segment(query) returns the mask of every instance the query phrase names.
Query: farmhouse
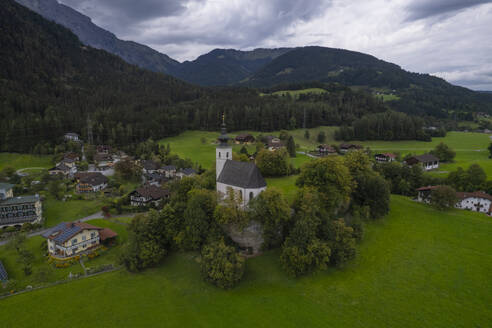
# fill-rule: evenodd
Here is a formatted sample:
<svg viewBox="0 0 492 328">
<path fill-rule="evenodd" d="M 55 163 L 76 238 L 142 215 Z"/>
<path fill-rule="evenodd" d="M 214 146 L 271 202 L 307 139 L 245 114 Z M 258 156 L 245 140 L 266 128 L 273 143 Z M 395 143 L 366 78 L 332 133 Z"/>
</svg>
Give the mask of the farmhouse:
<svg viewBox="0 0 492 328">
<path fill-rule="evenodd" d="M 318 146 L 318 152 L 319 156 L 333 155 L 337 154 L 337 150 L 332 146 L 324 144 Z"/>
<path fill-rule="evenodd" d="M 158 206 L 160 202 L 164 199 L 168 199 L 170 195 L 169 191 L 156 186 L 151 185 L 147 185 L 137 189 L 130 194 L 130 200 L 131 206 L 147 206 L 151 205 Z"/>
<path fill-rule="evenodd" d="M 426 154 L 422 155 L 416 156 L 411 157 L 406 160 L 405 159 L 405 164 L 409 165 L 410 166 L 417 165 L 421 165 L 423 169 L 423 170 L 427 171 L 439 168 L 439 158 L 431 154 Z"/>
<path fill-rule="evenodd" d="M 74 175 L 77 181 L 76 191 L 79 193 L 97 192 L 102 190 L 106 188 L 108 183 L 108 178 L 102 174 L 98 172 L 82 172 Z"/>
<path fill-rule="evenodd" d="M 161 173 L 165 174 L 165 177 L 168 178 L 174 178 L 176 175 L 177 170 L 176 166 L 172 165 L 165 165 L 167 166 L 163 166 L 160 170 Z"/>
<path fill-rule="evenodd" d="M 196 175 L 197 172 L 194 169 L 190 168 L 184 168 L 186 169 L 182 169 L 177 172 L 176 175 L 177 178 L 181 179 L 184 177 L 191 177 L 195 175 Z"/>
<path fill-rule="evenodd" d="M 160 186 L 165 183 L 169 180 L 164 174 L 158 173 L 150 173 L 145 175 L 144 176 L 147 184 L 155 186 Z"/>
<path fill-rule="evenodd" d="M 39 195 L 14 197 L 13 190 L 14 186 L 10 184 L 0 183 L 0 228 L 11 226 L 20 226 L 25 223 L 40 223 L 42 219 L 42 204 Z"/>
<path fill-rule="evenodd" d="M 358 150 L 364 148 L 360 145 L 354 144 L 341 143 L 339 147 L 341 152 L 344 153 L 354 150 Z"/>
<path fill-rule="evenodd" d="M 253 143 L 255 142 L 255 137 L 250 134 L 241 134 L 235 137 L 235 142 L 236 144 Z"/>
<path fill-rule="evenodd" d="M 77 133 L 69 132 L 64 135 L 64 139 L 68 141 L 72 141 L 79 142 L 80 140 L 80 138 L 78 134 Z"/>
<path fill-rule="evenodd" d="M 376 162 L 381 163 L 387 163 L 392 162 L 396 160 L 396 155 L 392 153 L 379 153 L 381 154 L 376 154 L 375 157 Z"/>
<path fill-rule="evenodd" d="M 113 159 L 111 155 L 104 153 L 99 153 L 94 155 L 94 160 L 96 164 L 98 170 L 103 171 L 108 169 L 112 167 L 114 163 L 113 164 Z"/>
<path fill-rule="evenodd" d="M 147 174 L 148 173 L 155 173 L 160 169 L 160 165 L 157 163 L 151 160 L 144 160 L 140 162 L 142 167 L 143 173 Z"/>
<path fill-rule="evenodd" d="M 64 258 L 77 255 L 97 247 L 102 243 L 108 240 L 115 238 L 118 235 L 113 231 L 107 228 L 103 228 L 80 222 L 63 222 L 43 234 L 42 236 L 47 239 L 48 251 L 51 256 Z"/>
<path fill-rule="evenodd" d="M 219 144 L 216 148 L 216 174 L 217 190 L 220 198 L 226 197 L 227 191 L 231 189 L 238 193 L 242 200 L 244 206 L 248 204 L 250 200 L 257 196 L 266 189 L 267 185 L 257 166 L 253 163 L 247 162 L 240 162 L 232 160 L 232 146 L 228 144 L 229 138 L 227 135 L 225 123 L 223 121 L 221 132 L 219 139 Z"/>
<path fill-rule="evenodd" d="M 490 215 L 492 211 L 491 204 L 492 206 L 492 196 L 487 194 L 483 192 L 475 192 L 471 193 L 461 192 L 457 192 L 456 194 L 458 201 L 455 207 L 461 209 L 465 209 L 478 212 L 483 213 Z"/>
<path fill-rule="evenodd" d="M 98 145 L 96 148 L 96 152 L 99 154 L 110 154 L 111 152 L 111 146 L 107 145 Z"/>
<path fill-rule="evenodd" d="M 273 151 L 277 150 L 283 147 L 284 147 L 284 145 L 282 141 L 277 137 L 271 136 L 267 136 L 266 139 L 266 145 L 268 150 Z"/>
<path fill-rule="evenodd" d="M 431 194 L 433 190 L 439 187 L 440 186 L 426 186 L 417 189 L 417 201 L 427 203 L 431 202 L 430 201 Z"/>
<path fill-rule="evenodd" d="M 66 177 L 71 176 L 76 173 L 77 170 L 76 167 L 70 167 L 66 165 L 63 163 L 58 163 L 56 166 L 48 170 L 49 174 L 52 175 L 62 175 Z"/>
</svg>

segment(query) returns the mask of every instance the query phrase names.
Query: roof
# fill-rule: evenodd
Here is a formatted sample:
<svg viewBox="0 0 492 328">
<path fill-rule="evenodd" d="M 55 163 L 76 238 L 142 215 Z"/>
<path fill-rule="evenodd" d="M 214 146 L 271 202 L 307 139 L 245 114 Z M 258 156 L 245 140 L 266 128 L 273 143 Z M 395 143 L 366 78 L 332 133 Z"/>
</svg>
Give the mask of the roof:
<svg viewBox="0 0 492 328">
<path fill-rule="evenodd" d="M 414 158 L 420 162 L 430 162 L 439 161 L 439 158 L 431 154 L 424 154 L 422 155 L 415 156 L 412 158 Z"/>
<path fill-rule="evenodd" d="M 242 188 L 251 188 L 253 189 L 266 187 L 266 183 L 258 168 L 254 163 L 248 162 L 240 162 L 231 160 L 227 160 L 217 180 L 217 182 L 225 184 Z"/>
<path fill-rule="evenodd" d="M 76 175 L 76 176 L 81 184 L 88 184 L 93 186 L 97 186 L 108 182 L 108 178 L 101 173 L 99 172 L 83 172 L 83 173 Z"/>
<path fill-rule="evenodd" d="M 45 238 L 50 239 L 58 243 L 64 243 L 71 238 L 81 232 L 85 230 L 103 230 L 103 228 L 91 225 L 87 223 L 75 222 L 62 222 L 42 235 Z"/>
<path fill-rule="evenodd" d="M 68 159 L 75 160 L 81 157 L 76 153 L 72 152 L 69 152 L 64 154 L 64 159 Z"/>
<path fill-rule="evenodd" d="M 69 136 L 78 137 L 79 135 L 77 133 L 69 132 L 65 134 L 65 136 Z"/>
<path fill-rule="evenodd" d="M 322 149 L 329 152 L 336 152 L 336 150 L 333 146 L 324 144 L 320 145 L 318 147 L 319 151 L 320 150 Z"/>
<path fill-rule="evenodd" d="M 151 160 L 145 160 L 141 162 L 143 168 L 147 170 L 158 170 L 160 166 L 159 164 Z"/>
<path fill-rule="evenodd" d="M 164 174 L 156 173 L 147 173 L 145 176 L 150 180 L 154 180 L 161 181 L 168 180 Z"/>
<path fill-rule="evenodd" d="M 160 199 L 169 195 L 169 191 L 156 186 L 150 185 L 146 185 L 135 190 L 134 192 L 144 197 L 149 197 L 155 200 L 156 200 Z"/>
<path fill-rule="evenodd" d="M 350 144 L 342 143 L 341 145 L 340 143 L 340 148 L 343 149 L 351 149 L 349 148 L 361 149 L 362 147 L 361 145 L 355 144 Z"/>
<path fill-rule="evenodd" d="M 194 169 L 190 168 L 186 168 L 181 170 L 180 171 L 180 172 L 186 175 L 191 175 L 196 174 L 196 171 Z"/>
<path fill-rule="evenodd" d="M 390 158 L 394 158 L 392 159 L 396 158 L 396 155 L 392 153 L 381 153 L 374 155 L 377 157 L 382 156 Z"/>
<path fill-rule="evenodd" d="M 235 137 L 236 140 L 247 139 L 254 139 L 254 136 L 250 134 L 240 134 Z"/>
<path fill-rule="evenodd" d="M 110 161 L 112 160 L 112 156 L 108 154 L 100 153 L 94 155 L 94 160 L 97 162 L 106 161 Z"/>
<path fill-rule="evenodd" d="M 1 260 L 0 263 L 0 281 L 7 281 L 8 279 L 8 275 L 2 262 Z"/>
<path fill-rule="evenodd" d="M 472 197 L 476 198 L 480 198 L 487 199 L 492 201 L 492 196 L 486 193 L 479 191 L 475 192 L 457 192 L 456 195 L 458 199 L 462 200 L 468 198 L 472 198 Z"/>
<path fill-rule="evenodd" d="M 50 171 L 54 171 L 57 170 L 66 172 L 71 170 L 70 167 L 69 167 L 62 162 L 60 163 L 56 166 L 54 168 L 50 169 Z"/>
<path fill-rule="evenodd" d="M 118 236 L 118 234 L 112 230 L 108 228 L 105 228 L 99 232 L 99 236 L 101 241 L 104 241 L 108 239 L 113 238 L 117 236 Z"/>
<path fill-rule="evenodd" d="M 436 189 L 440 187 L 441 186 L 426 186 L 424 187 L 418 188 L 417 191 L 428 191 Z"/>
<path fill-rule="evenodd" d="M 8 190 L 13 188 L 15 186 L 12 184 L 4 183 L 0 183 L 0 189 L 3 189 Z"/>
<path fill-rule="evenodd" d="M 162 169 L 162 170 L 169 171 L 176 170 L 176 166 L 172 165 L 165 165 L 167 166 L 163 166 Z"/>
<path fill-rule="evenodd" d="M 0 205 L 4 206 L 7 205 L 12 205 L 30 203 L 34 203 L 40 200 L 40 199 L 39 195 L 32 195 L 28 196 L 20 196 L 9 198 L 4 200 L 0 200 Z"/>
</svg>

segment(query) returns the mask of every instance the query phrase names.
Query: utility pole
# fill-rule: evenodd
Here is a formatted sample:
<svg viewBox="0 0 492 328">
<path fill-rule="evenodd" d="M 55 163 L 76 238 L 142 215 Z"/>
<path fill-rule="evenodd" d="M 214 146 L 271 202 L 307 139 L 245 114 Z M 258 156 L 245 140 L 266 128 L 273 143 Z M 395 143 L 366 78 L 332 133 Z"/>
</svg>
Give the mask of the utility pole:
<svg viewBox="0 0 492 328">
<path fill-rule="evenodd" d="M 88 115 L 87 122 L 87 128 L 88 130 L 87 135 L 88 141 L 87 139 L 88 144 L 92 145 L 93 143 L 93 137 L 92 126 L 92 122 L 90 118 L 90 115 Z"/>
</svg>

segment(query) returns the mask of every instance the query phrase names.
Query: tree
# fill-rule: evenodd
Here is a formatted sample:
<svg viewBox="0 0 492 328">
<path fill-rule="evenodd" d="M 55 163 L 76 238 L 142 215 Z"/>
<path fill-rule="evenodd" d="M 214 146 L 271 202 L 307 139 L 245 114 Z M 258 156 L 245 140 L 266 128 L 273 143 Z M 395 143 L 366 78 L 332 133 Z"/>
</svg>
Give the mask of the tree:
<svg viewBox="0 0 492 328">
<path fill-rule="evenodd" d="M 258 196 L 249 202 L 249 207 L 252 219 L 261 223 L 263 230 L 263 237 L 264 241 L 262 247 L 264 249 L 269 249 L 278 246 L 283 242 L 283 238 L 286 231 L 287 225 L 290 221 L 291 217 L 290 208 L 287 202 L 280 191 L 274 188 L 268 188 L 268 189 L 259 194 Z"/>
<path fill-rule="evenodd" d="M 365 152 L 361 150 L 351 151 L 346 154 L 343 158 L 345 165 L 348 167 L 351 174 L 353 176 L 371 171 L 371 162 L 368 156 Z"/>
<path fill-rule="evenodd" d="M 256 158 L 256 164 L 261 172 L 265 177 L 275 177 L 288 175 L 290 173 L 289 160 L 289 156 L 286 150 L 283 148 L 275 151 L 263 150 L 259 152 Z"/>
<path fill-rule="evenodd" d="M 390 194 L 390 190 L 389 185 L 385 179 L 378 174 L 372 171 L 360 172 L 355 177 L 356 187 L 352 195 L 354 203 L 361 207 L 369 206 L 370 215 L 373 219 L 381 217 L 385 215 L 389 212 Z"/>
<path fill-rule="evenodd" d="M 470 189 L 469 191 L 475 191 L 481 188 L 482 184 L 484 184 L 487 179 L 487 175 L 483 169 L 480 165 L 475 163 L 475 164 L 470 165 L 470 166 L 467 171 L 468 179 L 469 179 Z"/>
<path fill-rule="evenodd" d="M 297 277 L 303 275 L 318 269 L 325 269 L 330 261 L 331 250 L 326 243 L 316 238 L 315 232 L 306 220 L 299 220 L 296 223 L 291 233 L 282 246 L 281 261 L 283 267 L 290 276 Z"/>
<path fill-rule="evenodd" d="M 451 162 L 454 158 L 456 156 L 456 152 L 449 148 L 450 147 L 442 142 L 441 141 L 430 153 L 436 156 L 440 159 L 441 162 Z"/>
<path fill-rule="evenodd" d="M 245 262 L 244 258 L 237 253 L 233 247 L 225 245 L 224 241 L 220 240 L 203 247 L 202 251 L 201 268 L 202 274 L 205 280 L 221 288 L 225 289 L 234 287 L 241 279 L 244 273 Z"/>
<path fill-rule="evenodd" d="M 128 159 L 124 159 L 124 160 L 117 162 L 115 166 L 115 171 L 116 175 L 127 181 L 137 181 L 141 178 L 142 171 L 140 167 L 136 165 L 134 161 Z"/>
<path fill-rule="evenodd" d="M 442 211 L 447 209 L 452 208 L 456 205 L 457 201 L 456 191 L 451 187 L 445 185 L 443 186 L 439 186 L 433 190 L 431 195 L 430 202 L 433 206 Z"/>
<path fill-rule="evenodd" d="M 52 180 L 48 185 L 48 189 L 49 193 L 57 199 L 60 200 L 63 196 L 63 189 L 62 189 L 60 181 L 55 179 L 56 180 Z"/>
<path fill-rule="evenodd" d="M 121 254 L 120 261 L 130 272 L 137 272 L 156 265 L 160 263 L 167 253 L 170 243 L 166 236 L 165 227 L 158 212 L 152 210 L 146 215 L 138 215 L 133 218 L 128 228 L 128 241 Z"/>
<path fill-rule="evenodd" d="M 296 157 L 296 146 L 294 140 L 295 139 L 291 136 L 289 136 L 288 140 L 287 138 L 287 143 L 286 147 L 288 152 L 291 158 L 292 157 Z"/>
<path fill-rule="evenodd" d="M 487 149 L 488 149 L 489 153 L 489 158 L 492 158 L 492 143 L 490 143 Z"/>
<path fill-rule="evenodd" d="M 224 224 L 228 225 L 231 224 L 236 226 L 241 229 L 246 227 L 250 220 L 248 213 L 244 210 L 242 195 L 233 189 L 232 188 L 228 188 L 226 197 L 222 203 L 215 208 L 214 215 L 215 220 L 220 224 Z"/>
<path fill-rule="evenodd" d="M 310 134 L 309 130 L 305 130 L 304 134 L 304 138 L 309 140 L 310 138 Z"/>
<path fill-rule="evenodd" d="M 319 143 L 324 143 L 326 139 L 326 135 L 324 131 L 321 131 L 318 133 L 317 140 Z"/>
<path fill-rule="evenodd" d="M 304 164 L 296 184 L 301 187 L 303 186 L 314 187 L 321 193 L 323 199 L 323 203 L 326 209 L 330 212 L 335 212 L 342 207 L 347 206 L 350 200 L 350 196 L 355 185 L 349 170 L 345 165 L 344 160 L 340 157 L 326 157 L 317 159 Z"/>
<path fill-rule="evenodd" d="M 329 220 L 327 224 L 323 225 L 323 239 L 327 240 L 327 244 L 331 250 L 331 263 L 337 266 L 339 266 L 354 258 L 356 254 L 356 241 L 353 228 L 346 225 L 343 219 Z"/>
</svg>

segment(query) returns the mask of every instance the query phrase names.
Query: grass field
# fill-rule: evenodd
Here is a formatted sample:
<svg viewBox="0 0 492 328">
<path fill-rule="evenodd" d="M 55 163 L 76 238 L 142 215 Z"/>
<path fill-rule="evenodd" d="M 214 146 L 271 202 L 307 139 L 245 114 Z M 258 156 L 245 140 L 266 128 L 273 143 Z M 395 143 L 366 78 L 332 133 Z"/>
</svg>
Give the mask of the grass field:
<svg viewBox="0 0 492 328">
<path fill-rule="evenodd" d="M 8 166 L 12 167 L 17 170 L 19 169 L 33 167 L 49 168 L 53 166 L 52 160 L 52 156 L 41 156 L 25 154 L 7 153 L 0 153 L 0 170 Z"/>
<path fill-rule="evenodd" d="M 422 154 L 431 150 L 440 142 L 444 142 L 456 151 L 457 155 L 454 163 L 442 164 L 440 171 L 432 174 L 444 174 L 455 169 L 459 166 L 466 168 L 473 163 L 481 165 L 489 176 L 492 177 L 492 161 L 488 157 L 487 147 L 491 141 L 489 135 L 480 133 L 450 132 L 443 138 L 433 138 L 432 142 L 412 141 L 376 141 L 354 142 L 370 148 L 375 151 L 399 152 L 403 155 L 409 153 Z M 207 168 L 211 167 L 215 160 L 215 146 L 213 142 L 218 136 L 218 132 L 188 131 L 176 137 L 162 139 L 161 144 L 171 144 L 171 150 L 184 158 L 189 158 Z M 336 127 L 317 127 L 310 130 L 310 138 L 306 139 L 304 135 L 305 129 L 297 129 L 288 132 L 293 136 L 300 151 L 306 151 L 313 150 L 319 143 L 316 139 L 319 132 L 324 131 L 327 137 L 325 144 L 339 143 L 333 137 Z M 291 161 L 298 167 L 304 162 L 310 159 L 306 156 L 299 155 Z M 260 132 L 240 131 L 229 134 L 233 137 L 241 133 L 250 133 L 257 136 Z M 233 151 L 239 151 L 241 145 L 234 145 Z M 279 131 L 274 131 L 266 134 L 278 135 Z M 206 143 L 201 142 L 202 137 L 206 138 Z M 250 146 L 251 153 L 254 146 Z"/>
<path fill-rule="evenodd" d="M 3 327 L 47 327 L 60 326 L 61 320 L 71 327 L 85 327 L 89 325 L 108 327 L 164 326 L 169 327 L 455 327 L 490 327 L 492 320 L 492 281 L 489 276 L 492 269 L 492 220 L 480 214 L 456 210 L 446 213 L 438 212 L 428 206 L 412 202 L 402 197 L 393 197 L 391 212 L 386 218 L 368 225 L 356 259 L 344 268 L 319 272 L 307 277 L 295 280 L 286 276 L 280 267 L 277 250 L 248 260 L 245 277 L 238 287 L 228 291 L 220 290 L 202 281 L 196 253 L 173 254 L 159 267 L 140 274 L 131 274 L 124 271 L 114 272 L 5 299 L 0 301 L 0 315 Z"/>
<path fill-rule="evenodd" d="M 71 221 L 91 215 L 100 211 L 103 205 L 103 201 L 101 199 L 89 200 L 70 200 L 65 202 L 53 199 L 54 198 L 48 198 L 43 203 L 43 216 L 45 219 L 45 226 L 48 227 L 54 226 L 59 223 L 65 221 Z"/>
</svg>

